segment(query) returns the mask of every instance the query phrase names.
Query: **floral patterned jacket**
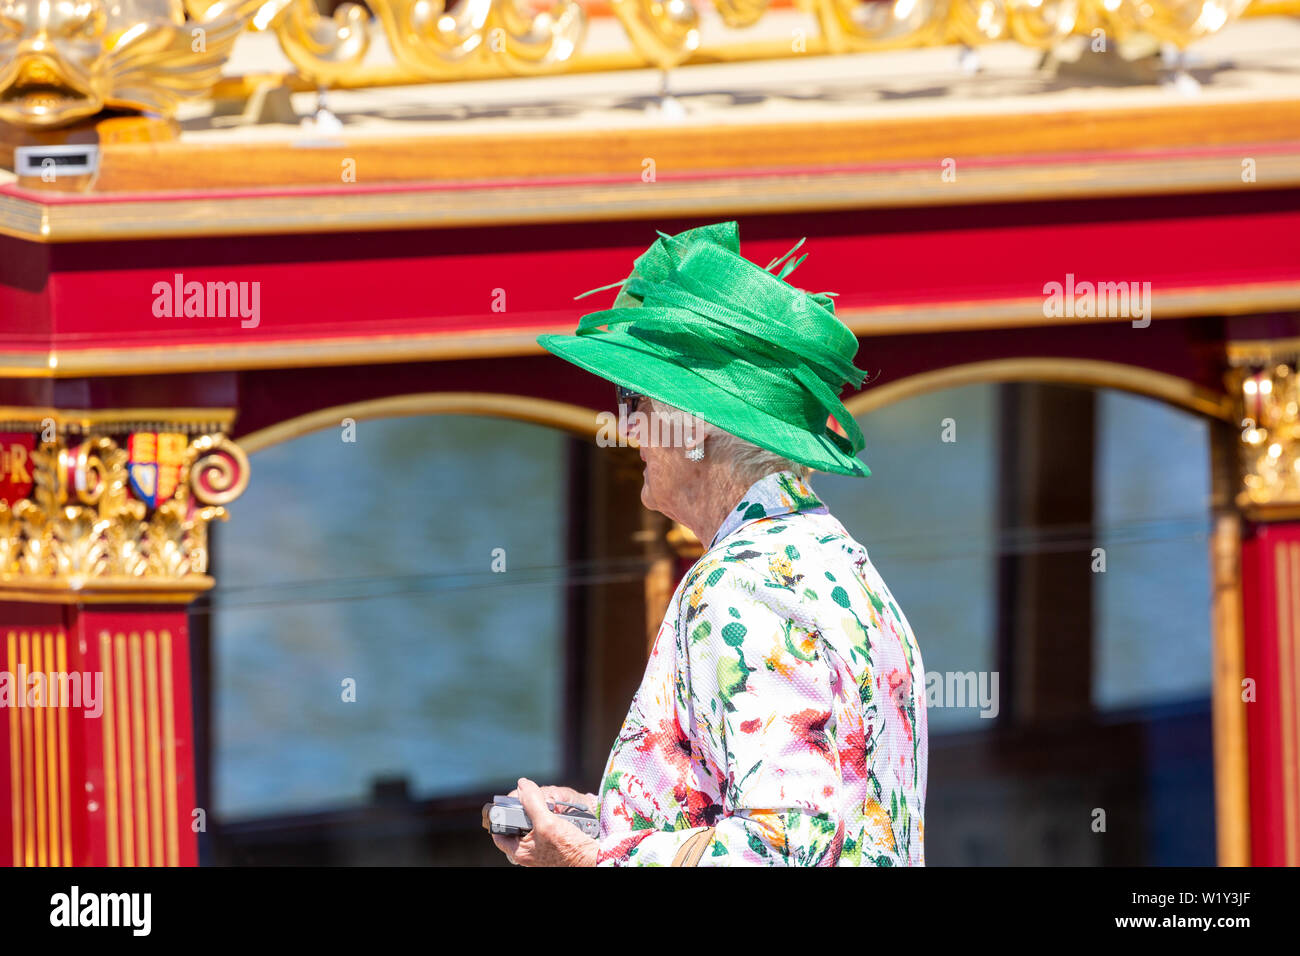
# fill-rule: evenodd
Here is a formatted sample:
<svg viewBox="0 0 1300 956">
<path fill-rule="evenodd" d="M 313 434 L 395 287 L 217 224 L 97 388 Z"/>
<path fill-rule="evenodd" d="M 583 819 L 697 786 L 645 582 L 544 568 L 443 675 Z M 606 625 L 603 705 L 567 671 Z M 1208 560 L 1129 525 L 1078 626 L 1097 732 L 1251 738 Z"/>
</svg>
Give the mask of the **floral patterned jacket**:
<svg viewBox="0 0 1300 956">
<path fill-rule="evenodd" d="M 790 472 L 779 472 L 757 481 L 720 527 L 710 547 L 679 584 L 656 638 L 643 679 L 607 763 L 600 789 L 598 866 L 668 865 L 685 842 L 706 826 L 716 827 L 699 866 L 770 865 L 826 866 L 923 865 L 923 819 L 927 774 L 927 728 L 924 672 L 920 651 L 908 623 L 860 544 L 853 540 L 806 484 Z"/>
</svg>

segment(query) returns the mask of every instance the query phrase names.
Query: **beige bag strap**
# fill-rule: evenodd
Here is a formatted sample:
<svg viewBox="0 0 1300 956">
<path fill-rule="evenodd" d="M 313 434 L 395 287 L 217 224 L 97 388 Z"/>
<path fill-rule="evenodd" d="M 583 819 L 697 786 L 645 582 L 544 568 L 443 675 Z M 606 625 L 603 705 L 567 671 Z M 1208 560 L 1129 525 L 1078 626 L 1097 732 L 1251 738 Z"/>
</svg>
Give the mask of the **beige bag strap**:
<svg viewBox="0 0 1300 956">
<path fill-rule="evenodd" d="M 674 857 L 671 866 L 697 866 L 706 848 L 713 838 L 715 828 L 709 827 L 694 835 L 683 844 Z"/>
</svg>

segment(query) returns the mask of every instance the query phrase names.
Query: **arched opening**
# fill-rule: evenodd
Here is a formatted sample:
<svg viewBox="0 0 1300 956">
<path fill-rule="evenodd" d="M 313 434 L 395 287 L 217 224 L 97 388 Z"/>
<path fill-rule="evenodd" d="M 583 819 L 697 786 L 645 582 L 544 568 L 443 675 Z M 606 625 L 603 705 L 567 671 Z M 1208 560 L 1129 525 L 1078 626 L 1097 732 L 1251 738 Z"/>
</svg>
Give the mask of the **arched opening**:
<svg viewBox="0 0 1300 956">
<path fill-rule="evenodd" d="M 212 536 L 215 589 L 193 613 L 198 680 L 205 685 L 209 718 L 195 720 L 206 740 L 210 828 L 204 851 L 209 862 L 504 863 L 477 825 L 477 809 L 491 794 L 509 792 L 518 776 L 578 786 L 592 774 L 591 737 L 611 741 L 636 683 L 644 650 L 644 559 L 634 532 L 641 524 L 635 484 L 619 473 L 624 450 L 594 448 L 595 412 L 534 399 L 461 393 L 410 396 L 325 410 L 242 439 L 255 477 L 236 511 Z M 583 495 L 598 486 L 605 506 L 593 510 Z"/>
<path fill-rule="evenodd" d="M 589 787 L 644 668 L 647 560 L 637 546 L 639 467 L 591 444 L 596 413 L 522 398 L 462 394 L 405 397 L 331 409 L 247 437 L 255 476 L 237 514 L 213 536 L 218 589 L 195 613 L 211 620 L 213 855 L 219 861 L 496 862 L 472 822 L 483 795 L 510 788 L 516 775 Z M 933 696 L 926 860 L 933 864 L 1214 863 L 1214 733 L 1210 713 L 1210 445 L 1227 405 L 1218 396 L 1176 380 L 1033 360 L 949 369 L 855 397 L 873 476 L 864 482 L 818 474 L 813 484 L 850 531 L 867 546 L 918 635 Z M 318 571 L 312 581 L 291 573 L 295 562 Z M 506 573 L 490 567 L 497 547 L 504 549 Z M 347 678 L 355 678 L 356 702 L 343 699 Z M 391 531 L 393 541 L 378 553 L 366 552 Z M 241 696 L 257 700 L 264 714 L 242 707 Z"/>
<path fill-rule="evenodd" d="M 863 457 L 873 472 L 865 481 L 818 474 L 813 485 L 839 519 L 864 544 L 908 617 L 920 643 L 930 698 L 930 773 L 926 820 L 927 863 L 972 865 L 1211 864 L 1215 861 L 1214 730 L 1211 719 L 1211 446 L 1221 416 L 1216 396 L 1182 383 L 1088 363 L 1089 369 L 1034 360 L 954 368 L 851 400 L 868 442 Z"/>
</svg>

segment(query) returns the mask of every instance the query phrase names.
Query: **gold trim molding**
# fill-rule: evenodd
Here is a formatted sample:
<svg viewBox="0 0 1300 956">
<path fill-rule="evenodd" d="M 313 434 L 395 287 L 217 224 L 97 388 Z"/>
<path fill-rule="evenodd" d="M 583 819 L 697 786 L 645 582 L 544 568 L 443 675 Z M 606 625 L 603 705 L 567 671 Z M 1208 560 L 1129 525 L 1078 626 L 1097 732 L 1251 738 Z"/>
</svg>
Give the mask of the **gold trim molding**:
<svg viewBox="0 0 1300 956">
<path fill-rule="evenodd" d="M 26 406 L 0 406 L 0 431 L 31 429 L 38 432 L 48 424 L 54 424 L 56 434 L 67 435 L 132 432 L 137 431 L 176 431 L 192 434 L 215 432 L 225 433 L 232 429 L 237 413 L 235 408 L 150 408 L 81 410 Z"/>
<path fill-rule="evenodd" d="M 1251 366 L 1261 366 L 1278 362 L 1300 362 L 1300 337 L 1289 337 L 1280 339 L 1252 340 L 1246 339 L 1228 342 L 1226 346 L 1226 352 L 1230 365 L 1235 368 Z"/>
<path fill-rule="evenodd" d="M 1235 421 L 1235 409 L 1231 395 L 1213 392 L 1187 380 L 1163 373 L 1107 361 L 1043 357 L 1002 359 L 966 364 L 914 375 L 852 396 L 845 401 L 846 409 L 856 417 L 922 394 L 975 384 L 1010 382 L 1040 382 L 1116 389 L 1160 400 L 1202 416 L 1229 422 Z"/>
<path fill-rule="evenodd" d="M 566 403 L 528 397 L 490 393 L 459 392 L 418 393 L 333 406 L 280 422 L 241 437 L 240 446 L 249 454 L 328 428 L 337 428 L 345 417 L 356 421 L 439 414 L 475 415 L 515 420 L 556 428 L 581 437 L 594 438 L 601 428 L 596 410 Z"/>
<path fill-rule="evenodd" d="M 143 582 L 137 577 L 118 576 L 99 578 L 76 576 L 36 580 L 20 575 L 0 574 L 0 600 L 55 604 L 82 604 L 148 603 L 153 604 L 188 603 L 215 585 L 214 579 L 207 574 L 191 574 L 177 581 L 155 580 Z"/>
</svg>

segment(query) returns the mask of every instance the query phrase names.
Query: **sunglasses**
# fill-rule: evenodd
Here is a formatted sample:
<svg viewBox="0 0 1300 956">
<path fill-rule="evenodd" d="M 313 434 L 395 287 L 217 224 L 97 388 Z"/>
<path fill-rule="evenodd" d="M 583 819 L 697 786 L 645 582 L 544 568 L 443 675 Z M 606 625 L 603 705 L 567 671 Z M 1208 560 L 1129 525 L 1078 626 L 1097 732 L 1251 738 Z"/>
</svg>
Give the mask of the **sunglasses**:
<svg viewBox="0 0 1300 956">
<path fill-rule="evenodd" d="M 644 395 L 640 393 L 620 385 L 616 385 L 616 399 L 619 406 L 624 406 L 628 408 L 629 412 L 635 412 L 639 406 L 639 404 Z"/>
</svg>

